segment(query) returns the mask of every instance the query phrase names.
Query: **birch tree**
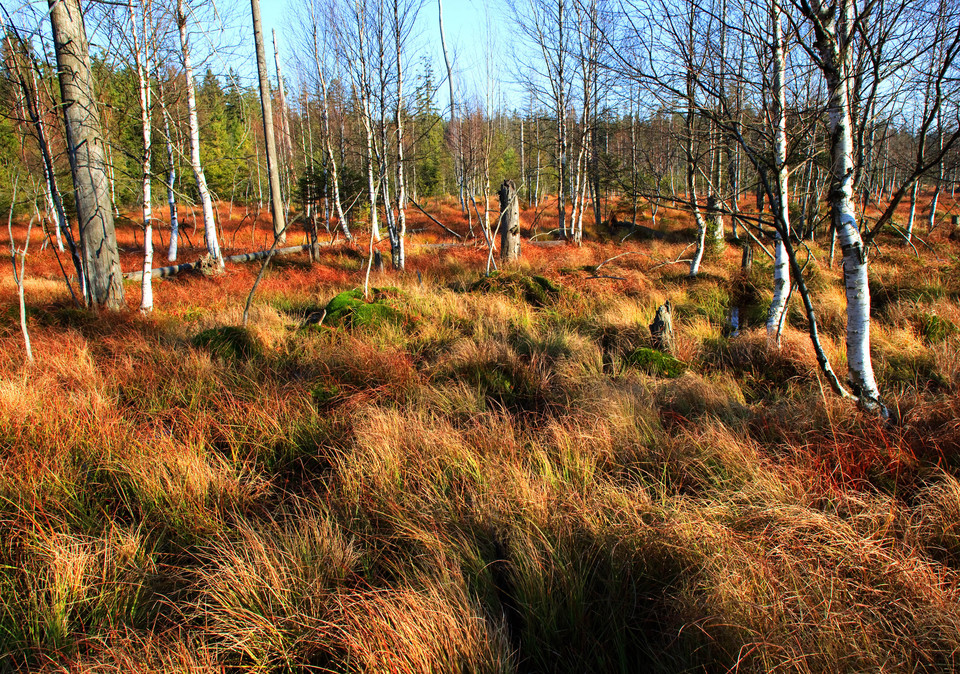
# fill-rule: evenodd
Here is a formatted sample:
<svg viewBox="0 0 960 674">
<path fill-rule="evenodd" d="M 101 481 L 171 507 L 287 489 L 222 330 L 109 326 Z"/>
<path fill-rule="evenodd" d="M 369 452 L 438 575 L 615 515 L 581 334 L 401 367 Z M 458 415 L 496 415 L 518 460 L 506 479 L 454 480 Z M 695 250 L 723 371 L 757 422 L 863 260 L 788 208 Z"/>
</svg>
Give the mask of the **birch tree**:
<svg viewBox="0 0 960 674">
<path fill-rule="evenodd" d="M 164 126 L 164 137 L 167 165 L 168 169 L 166 175 L 165 183 L 167 191 L 168 207 L 170 222 L 170 237 L 168 249 L 168 261 L 176 261 L 178 254 L 179 224 L 176 193 L 175 187 L 177 174 L 173 139 L 170 121 L 170 115 L 165 100 L 162 77 L 157 76 L 158 95 Z"/>
<path fill-rule="evenodd" d="M 26 232 L 23 247 L 18 249 L 14 238 L 13 225 L 13 216 L 16 205 L 19 175 L 14 179 L 10 206 L 8 214 L 8 229 L 10 248 L 10 258 L 12 266 L 13 277 L 17 290 L 19 309 L 20 328 L 24 341 L 27 364 L 34 364 L 34 360 L 27 320 L 27 312 L 25 304 L 24 282 L 25 278 L 25 264 L 35 217 L 30 219 Z M 20 264 L 18 269 L 18 256 Z"/>
<path fill-rule="evenodd" d="M 40 86 L 36 76 L 37 64 L 33 58 L 28 45 L 15 26 L 8 26 L 0 13 L 0 27 L 6 31 L 6 40 L 13 62 L 11 70 L 21 93 L 23 107 L 26 111 L 30 123 L 34 128 L 34 134 L 42 162 L 46 196 L 57 234 L 58 249 L 62 250 L 61 240 L 65 240 L 76 272 L 82 298 L 87 302 L 87 288 L 80 248 L 76 242 L 64 209 L 61 193 L 56 180 L 56 173 L 44 118 Z M 76 301 L 73 288 L 67 279 L 68 288 Z M 23 59 L 13 56 L 17 51 L 22 55 Z M 20 49 L 14 49 L 14 38 Z"/>
<path fill-rule="evenodd" d="M 347 240 L 352 241 L 353 237 L 344 211 L 340 187 L 339 162 L 333 147 L 333 135 L 331 131 L 330 118 L 331 103 L 329 92 L 327 68 L 330 60 L 323 57 L 323 52 L 337 54 L 334 50 L 327 49 L 321 50 L 321 35 L 325 47 L 331 43 L 329 24 L 320 25 L 316 0 L 311 0 L 308 6 L 310 25 L 310 43 L 321 100 L 321 131 L 323 147 L 326 154 L 326 161 L 330 175 L 329 180 L 333 195 L 334 208 L 340 226 Z"/>
<path fill-rule="evenodd" d="M 778 0 L 770 0 L 770 15 L 773 75 L 772 80 L 771 111 L 774 146 L 774 160 L 776 209 L 781 213 L 781 226 L 775 230 L 774 290 L 766 325 L 768 339 L 779 347 L 782 328 L 786 315 L 790 284 L 789 264 L 784 239 L 790 236 L 789 193 L 789 169 L 787 162 L 786 91 L 786 57 L 784 36 L 782 26 L 782 12 Z"/>
<path fill-rule="evenodd" d="M 193 70 L 188 27 L 188 8 L 185 0 L 177 0 L 176 9 L 176 22 L 178 27 L 184 72 L 186 82 L 190 156 L 190 162 L 195 178 L 202 211 L 205 241 L 208 253 L 215 262 L 222 268 L 223 262 L 218 239 L 212 200 L 200 156 L 200 136 L 196 100 L 196 89 Z"/>
<path fill-rule="evenodd" d="M 150 78 L 152 60 L 150 51 L 154 42 L 151 38 L 152 25 L 151 14 L 152 0 L 143 0 L 138 9 L 133 0 L 128 0 L 128 5 L 134 63 L 137 76 L 143 144 L 141 159 L 142 185 L 142 213 L 144 232 L 144 250 L 141 285 L 142 293 L 140 310 L 145 313 L 151 312 L 153 308 L 152 275 L 153 249 L 152 185 L 152 96 Z"/>
<path fill-rule="evenodd" d="M 572 33 L 570 11 L 570 0 L 516 0 L 511 7 L 517 18 L 518 28 L 531 44 L 537 58 L 530 66 L 532 72 L 526 78 L 528 86 L 552 112 L 555 129 L 555 139 L 553 151 L 556 176 L 558 231 L 565 239 L 570 233 L 566 218 L 567 183 L 569 178 L 568 161 L 569 140 L 567 115 L 573 74 L 569 60 L 570 47 L 568 38 Z"/>
</svg>

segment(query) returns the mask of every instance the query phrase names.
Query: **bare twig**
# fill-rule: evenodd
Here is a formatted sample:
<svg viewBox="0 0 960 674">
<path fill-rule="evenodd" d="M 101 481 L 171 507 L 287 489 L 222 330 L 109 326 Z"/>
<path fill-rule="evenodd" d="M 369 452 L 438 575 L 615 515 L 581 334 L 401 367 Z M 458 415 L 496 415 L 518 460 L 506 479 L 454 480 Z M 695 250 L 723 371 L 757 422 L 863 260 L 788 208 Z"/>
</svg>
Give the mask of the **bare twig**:
<svg viewBox="0 0 960 674">
<path fill-rule="evenodd" d="M 682 257 L 689 249 L 696 244 L 691 243 L 686 246 L 681 252 L 675 260 L 671 261 L 666 261 L 655 265 L 651 267 L 651 271 L 658 268 L 675 264 L 688 263 L 692 262 L 690 259 L 683 259 Z"/>
<path fill-rule="evenodd" d="M 440 222 L 433 216 L 427 212 L 413 199 L 408 196 L 408 201 L 412 204 L 433 222 L 458 239 L 462 241 L 464 237 L 453 230 L 447 227 Z"/>
<path fill-rule="evenodd" d="M 20 177 L 18 173 L 14 181 L 11 202 L 8 217 L 8 230 L 10 238 L 10 249 L 14 278 L 18 292 L 21 328 L 24 340 L 28 365 L 34 363 L 29 333 L 26 320 L 26 313 L 24 293 L 24 280 L 25 260 L 29 244 L 34 218 L 32 216 L 27 229 L 26 238 L 22 250 L 18 250 L 15 243 L 12 226 L 12 221 L 16 200 L 18 185 Z M 19 274 L 17 267 L 17 258 L 19 254 L 20 260 Z"/>
<path fill-rule="evenodd" d="M 614 260 L 625 256 L 632 255 L 650 255 L 644 251 L 628 251 L 623 253 L 616 255 L 605 260 L 598 264 L 594 269 L 595 272 L 608 263 Z"/>
<path fill-rule="evenodd" d="M 275 234 L 273 243 L 265 258 L 257 277 L 252 287 L 247 299 L 243 314 L 242 324 L 245 328 L 248 322 L 249 312 L 254 294 L 274 254 L 277 245 L 283 232 L 282 231 Z"/>
</svg>

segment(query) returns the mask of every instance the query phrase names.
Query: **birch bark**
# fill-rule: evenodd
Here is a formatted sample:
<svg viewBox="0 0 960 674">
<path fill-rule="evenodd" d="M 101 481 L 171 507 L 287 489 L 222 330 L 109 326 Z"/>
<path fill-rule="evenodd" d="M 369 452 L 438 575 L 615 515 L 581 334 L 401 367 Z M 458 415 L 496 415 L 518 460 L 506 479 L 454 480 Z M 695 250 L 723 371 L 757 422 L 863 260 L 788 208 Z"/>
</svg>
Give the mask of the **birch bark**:
<svg viewBox="0 0 960 674">
<path fill-rule="evenodd" d="M 142 186 L 142 214 L 144 230 L 144 251 L 141 286 L 142 293 L 140 311 L 147 314 L 153 310 L 152 276 L 153 251 L 152 228 L 152 184 L 151 175 L 152 145 L 150 68 L 151 64 L 148 40 L 147 16 L 149 12 L 150 0 L 146 0 L 141 9 L 140 21 L 143 33 L 138 37 L 137 18 L 133 0 L 128 0 L 135 66 L 137 71 L 139 100 L 141 117 L 143 150 L 141 158 Z"/>
<path fill-rule="evenodd" d="M 831 164 L 830 200 L 833 224 L 841 249 L 847 308 L 846 340 L 848 367 L 848 384 L 864 408 L 889 414 L 881 401 L 872 365 L 870 349 L 870 300 L 867 251 L 864 247 L 856 218 L 853 201 L 855 173 L 855 156 L 849 88 L 849 39 L 854 30 L 854 8 L 851 0 L 841 0 L 827 5 L 817 1 L 810 4 L 815 26 L 816 48 L 820 57 L 819 64 L 827 84 Z"/>
<path fill-rule="evenodd" d="M 196 103 L 196 89 L 194 79 L 187 27 L 187 19 L 185 0 L 177 0 L 177 21 L 180 39 L 187 92 L 187 101 L 191 167 L 195 176 L 202 211 L 205 241 L 209 255 L 223 268 L 223 262 L 219 244 L 212 202 L 200 156 L 199 124 Z"/>
<path fill-rule="evenodd" d="M 789 264 L 783 238 L 790 235 L 789 204 L 789 170 L 787 162 L 786 108 L 785 85 L 786 63 L 784 38 L 782 28 L 782 13 L 779 3 L 775 0 L 770 5 L 773 46 L 772 120 L 774 128 L 774 167 L 776 174 L 776 202 L 771 207 L 778 210 L 780 223 L 775 236 L 774 290 L 766 324 L 768 340 L 779 348 L 782 329 L 785 318 L 790 287 Z"/>
<path fill-rule="evenodd" d="M 398 249 L 394 254 L 394 264 L 397 269 L 405 270 L 406 208 L 406 191 L 404 171 L 404 132 L 402 111 L 403 103 L 402 33 L 402 29 L 399 12 L 399 0 L 394 0 L 393 6 L 394 12 L 394 32 L 396 52 L 397 82 L 397 97 L 395 113 L 395 117 L 397 152 L 396 171 L 397 187 L 397 226 Z"/>
<path fill-rule="evenodd" d="M 323 98 L 322 120 L 324 144 L 330 166 L 334 206 L 339 223 L 347 240 L 352 242 L 353 238 L 346 218 L 343 209 L 339 185 L 338 164 L 334 153 L 329 118 L 329 100 L 327 83 L 320 57 L 319 41 L 315 17 L 313 13 L 313 7 L 311 3 L 311 18 L 314 22 L 313 31 L 313 44 L 317 73 Z"/>
<path fill-rule="evenodd" d="M 171 231 L 168 253 L 168 261 L 176 261 L 178 253 L 179 225 L 175 190 L 176 172 L 176 167 L 173 142 L 170 123 L 170 116 L 165 104 L 162 83 L 162 79 L 158 77 L 158 91 L 164 126 L 166 155 L 168 166 L 166 181 L 167 196 Z"/>
</svg>

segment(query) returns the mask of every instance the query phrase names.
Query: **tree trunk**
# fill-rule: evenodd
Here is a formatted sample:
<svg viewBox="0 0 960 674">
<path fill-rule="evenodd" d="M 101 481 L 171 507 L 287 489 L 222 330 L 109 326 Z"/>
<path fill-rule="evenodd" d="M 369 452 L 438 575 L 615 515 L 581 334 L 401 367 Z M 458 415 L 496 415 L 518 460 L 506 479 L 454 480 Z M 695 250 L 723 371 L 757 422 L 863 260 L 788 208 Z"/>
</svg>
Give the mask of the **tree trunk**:
<svg viewBox="0 0 960 674">
<path fill-rule="evenodd" d="M 176 261 L 178 252 L 179 227 L 176 196 L 175 190 L 176 170 L 175 156 L 170 123 L 170 117 L 165 104 L 162 84 L 162 80 L 158 77 L 159 96 L 165 131 L 165 143 L 168 168 L 166 183 L 171 232 L 168 253 L 168 262 Z"/>
<path fill-rule="evenodd" d="M 711 161 L 711 172 L 712 176 L 708 184 L 707 207 L 707 238 L 712 256 L 721 254 L 725 246 L 723 208 L 723 201 L 720 189 L 722 171 L 721 166 L 721 148 L 719 144 L 719 133 L 712 128 L 708 135 L 712 146 L 710 153 Z"/>
<path fill-rule="evenodd" d="M 75 241 L 63 206 L 62 197 L 56 181 L 56 175 L 40 104 L 40 92 L 35 73 L 31 69 L 31 83 L 28 84 L 24 73 L 18 66 L 13 69 L 25 100 L 28 115 L 35 129 L 37 142 L 43 164 L 44 178 L 46 182 L 46 194 L 53 209 L 52 214 L 56 222 L 58 245 L 62 237 L 66 239 L 77 276 L 83 299 L 87 302 L 87 289 L 81 253 Z M 13 54 L 12 33 L 8 33 L 7 40 L 11 52 Z M 73 290 L 68 281 L 68 286 L 73 295 Z"/>
<path fill-rule="evenodd" d="M 286 225 L 280 181 L 280 171 L 274 129 L 270 86 L 267 69 L 260 13 L 259 0 L 251 0 L 254 36 L 258 73 L 266 152 L 274 235 L 278 246 L 286 241 Z"/>
<path fill-rule="evenodd" d="M 919 179 L 914 181 L 911 192 L 910 207 L 908 221 L 906 231 L 906 237 L 907 243 L 911 243 L 914 226 L 917 200 L 920 181 Z"/>
<path fill-rule="evenodd" d="M 146 313 L 152 312 L 153 307 L 152 276 L 153 247 L 152 232 L 152 181 L 151 172 L 152 150 L 152 107 L 149 75 L 151 65 L 149 49 L 147 14 L 149 10 L 149 1 L 142 7 L 141 22 L 143 32 L 138 40 L 137 18 L 132 0 L 128 0 L 130 15 L 135 66 L 137 71 L 139 100 L 141 117 L 143 150 L 141 160 L 142 182 L 142 212 L 144 231 L 144 242 L 143 273 L 141 284 L 142 293 L 140 311 Z"/>
<path fill-rule="evenodd" d="M 515 183 L 511 180 L 504 180 L 499 192 L 500 212 L 501 248 L 501 259 L 505 262 L 516 260 L 520 258 L 521 252 L 520 222 L 519 213 L 519 202 Z"/>
<path fill-rule="evenodd" d="M 672 306 L 669 300 L 658 308 L 653 323 L 649 326 L 653 347 L 659 350 L 672 355 L 675 351 L 675 342 L 674 331 L 672 323 Z"/>
<path fill-rule="evenodd" d="M 465 190 L 464 156 L 460 125 L 456 123 L 455 91 L 452 67 L 445 40 L 442 0 L 438 0 L 438 17 L 440 40 L 446 68 L 450 101 L 450 115 L 449 126 L 455 147 L 454 156 L 454 170 L 460 204 L 462 209 L 469 214 L 469 210 L 466 199 Z"/>
<path fill-rule="evenodd" d="M 818 2 L 815 7 L 818 28 L 816 44 L 828 89 L 828 109 L 831 143 L 831 178 L 830 199 L 833 224 L 841 247 L 847 304 L 846 340 L 848 367 L 848 381 L 853 393 L 865 408 L 879 410 L 885 417 L 888 413 L 881 401 L 873 370 L 870 349 L 870 296 L 868 280 L 868 258 L 862 242 L 852 200 L 855 174 L 854 147 L 848 85 L 849 73 L 849 44 L 838 28 L 839 21 L 844 31 L 854 31 L 853 4 L 844 4 L 844 13 L 838 17 L 834 7 L 821 7 Z"/>
<path fill-rule="evenodd" d="M 686 177 L 689 202 L 693 211 L 697 227 L 696 250 L 690 264 L 689 276 L 693 277 L 697 275 L 704 255 L 707 226 L 699 207 L 696 186 L 696 168 L 694 152 L 695 104 L 693 82 L 693 73 L 687 72 L 687 90 L 686 137 L 684 141 L 684 147 L 686 158 Z"/>
<path fill-rule="evenodd" d="M 395 113 L 397 153 L 396 171 L 397 189 L 397 228 L 398 250 L 393 254 L 395 267 L 400 270 L 405 270 L 406 203 L 407 199 L 404 169 L 404 131 L 402 110 L 403 104 L 402 35 L 399 12 L 399 0 L 393 0 L 397 77 L 397 99 Z"/>
<path fill-rule="evenodd" d="M 789 264 L 783 238 L 790 236 L 789 203 L 789 169 L 787 162 L 786 107 L 785 75 L 786 71 L 784 41 L 781 23 L 782 19 L 779 4 L 774 0 L 771 6 L 771 20 L 773 31 L 773 59 L 772 108 L 774 144 L 774 166 L 776 173 L 776 191 L 774 195 L 776 202 L 771 204 L 772 210 L 776 210 L 780 224 L 775 236 L 774 290 L 766 325 L 768 341 L 779 348 L 781 334 L 786 313 L 790 286 Z"/>
<path fill-rule="evenodd" d="M 272 33 L 275 61 L 275 66 L 278 82 L 278 87 L 277 91 L 278 97 L 281 142 L 282 142 L 285 155 L 283 161 L 286 166 L 286 200 L 280 199 L 284 204 L 284 211 L 288 210 L 295 184 L 292 131 L 290 120 L 289 108 L 286 103 L 285 90 L 282 74 L 277 38 L 275 28 Z"/>
<path fill-rule="evenodd" d="M 90 66 L 88 45 L 79 0 L 49 0 L 51 23 L 61 91 L 68 150 L 74 186 L 89 304 L 118 310 L 124 307 L 123 288 L 104 150 L 104 141 Z"/>
<path fill-rule="evenodd" d="M 322 128 L 324 144 L 330 167 L 330 175 L 329 179 L 332 188 L 334 205 L 339 224 L 342 229 L 347 240 L 352 242 L 353 238 L 343 209 L 339 185 L 338 165 L 333 148 L 332 135 L 329 120 L 329 107 L 328 88 L 321 61 L 317 31 L 316 20 L 312 13 L 313 9 L 311 3 L 311 17 L 314 23 L 313 28 L 313 41 L 315 61 L 323 99 Z"/>
<path fill-rule="evenodd" d="M 928 219 L 928 226 L 927 231 L 932 232 L 935 227 L 938 205 L 938 201 L 942 188 L 944 168 L 943 162 L 939 163 L 939 172 L 936 180 L 935 191 L 930 203 Z M 942 148 L 942 140 L 943 134 L 941 130 L 940 135 L 940 142 Z"/>
<path fill-rule="evenodd" d="M 186 0 L 177 0 L 177 21 L 180 38 L 187 91 L 187 101 L 190 147 L 190 161 L 195 177 L 202 210 L 205 241 L 209 255 L 222 267 L 223 263 L 217 233 L 212 201 L 208 188 L 200 156 L 199 125 L 196 104 L 196 90 L 193 74 L 187 27 L 187 18 L 184 6 Z"/>
</svg>

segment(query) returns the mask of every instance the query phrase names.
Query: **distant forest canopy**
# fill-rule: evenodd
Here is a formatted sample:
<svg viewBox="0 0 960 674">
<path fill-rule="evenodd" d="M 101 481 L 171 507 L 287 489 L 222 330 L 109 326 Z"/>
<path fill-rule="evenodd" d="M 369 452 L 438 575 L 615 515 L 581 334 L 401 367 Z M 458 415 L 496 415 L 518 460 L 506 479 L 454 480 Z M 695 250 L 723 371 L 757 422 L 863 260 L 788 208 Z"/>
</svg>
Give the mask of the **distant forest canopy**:
<svg viewBox="0 0 960 674">
<path fill-rule="evenodd" d="M 366 166 L 387 177 L 393 172 L 398 116 L 403 127 L 405 182 L 412 199 L 460 193 L 461 201 L 490 198 L 505 178 L 517 180 L 521 200 L 538 201 L 549 194 L 573 205 L 598 202 L 584 211 L 598 219 L 609 217 L 610 197 L 656 197 L 685 191 L 685 112 L 692 104 L 697 187 L 705 198 L 751 198 L 757 190 L 756 159 L 733 136 L 741 132 L 752 147 L 772 155 L 771 110 L 770 3 L 742 1 L 609 3 L 601 0 L 513 0 L 503 6 L 514 18 L 500 38 L 513 52 L 491 44 L 486 72 L 465 74 L 452 67 L 454 106 L 446 106 L 448 79 L 410 38 L 413 26 L 435 20 L 435 6 L 409 0 L 350 3 L 314 0 L 300 9 L 297 27 L 279 36 L 282 66 L 298 76 L 284 78 L 284 101 L 272 66 L 275 126 L 279 131 L 284 199 L 296 206 L 309 194 L 330 197 L 333 162 L 346 216 L 370 211 Z M 937 0 L 853 10 L 868 12 L 852 35 L 850 87 L 858 146 L 857 187 L 864 199 L 888 194 L 912 171 L 918 141 L 935 148 L 950 142 L 957 129 L 957 76 L 949 27 L 956 27 L 956 4 Z M 212 53 L 195 73 L 200 156 L 213 199 L 251 204 L 268 201 L 262 120 L 256 82 L 240 76 L 215 54 L 223 20 L 198 5 L 187 13 L 192 41 Z M 60 183 L 70 184 L 53 50 L 43 15 L 24 11 L 5 16 L 0 95 L 0 206 L 9 203 L 15 173 L 42 174 L 42 163 L 17 73 L 26 71 L 43 118 Z M 99 38 L 91 56 L 108 154 L 112 197 L 119 208 L 132 209 L 142 200 L 139 165 L 143 147 L 128 3 L 88 2 L 82 5 Z M 794 199 L 812 221 L 811 195 L 822 200 L 829 167 L 828 98 L 814 49 L 816 22 L 804 21 L 804 4 L 779 6 L 785 17 L 785 98 Z M 143 41 L 151 55 L 153 195 L 162 203 L 169 160 L 163 144 L 171 141 L 178 199 L 197 202 L 197 186 L 190 173 L 184 68 L 173 1 L 137 0 L 135 10 L 150 15 Z M 954 147 L 919 176 L 926 186 L 957 184 L 958 151 Z M 526 102 L 508 109 L 501 91 L 503 80 L 523 82 Z M 924 128 L 924 112 L 939 86 L 944 105 Z M 236 31 L 248 31 L 245 6 L 234 8 Z M 465 80 L 482 82 L 482 93 L 466 92 Z M 693 97 L 687 95 L 686 75 L 693 75 Z M 365 119 L 372 123 L 370 147 L 366 142 Z M 947 67 L 938 86 L 938 63 Z"/>
</svg>

